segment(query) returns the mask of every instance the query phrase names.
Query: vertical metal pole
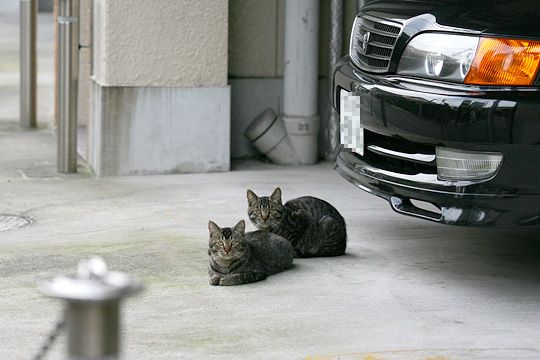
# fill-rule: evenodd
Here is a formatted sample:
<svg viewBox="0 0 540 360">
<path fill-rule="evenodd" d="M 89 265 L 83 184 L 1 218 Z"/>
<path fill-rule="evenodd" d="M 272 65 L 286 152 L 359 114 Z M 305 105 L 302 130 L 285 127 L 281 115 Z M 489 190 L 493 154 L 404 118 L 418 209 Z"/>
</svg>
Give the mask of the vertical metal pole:
<svg viewBox="0 0 540 360">
<path fill-rule="evenodd" d="M 36 84 L 37 68 L 36 57 L 37 17 L 37 0 L 21 0 L 20 3 L 20 126 L 27 129 L 37 127 L 36 114 L 36 104 L 37 100 L 36 91 Z"/>
<path fill-rule="evenodd" d="M 120 352 L 120 299 L 98 302 L 70 302 L 67 306 L 67 320 L 68 348 L 69 360 L 85 359 L 88 360 L 115 360 L 119 358 Z"/>
<path fill-rule="evenodd" d="M 329 99 L 327 114 L 326 142 L 325 157 L 328 160 L 335 160 L 339 149 L 339 141 L 340 137 L 339 118 L 337 113 L 333 107 L 333 99 L 335 95 L 333 87 L 333 76 L 335 68 L 341 56 L 342 51 L 343 33 L 343 0 L 330 0 L 330 28 L 329 51 L 329 70 L 328 75 L 329 85 L 329 89 L 328 93 Z"/>
<path fill-rule="evenodd" d="M 77 105 L 78 83 L 79 61 L 79 0 L 59 0 L 58 25 L 58 50 L 59 66 L 57 73 L 59 88 L 57 103 L 59 112 L 58 135 L 58 147 L 57 168 L 59 173 L 72 173 L 76 172 L 77 164 Z"/>
</svg>

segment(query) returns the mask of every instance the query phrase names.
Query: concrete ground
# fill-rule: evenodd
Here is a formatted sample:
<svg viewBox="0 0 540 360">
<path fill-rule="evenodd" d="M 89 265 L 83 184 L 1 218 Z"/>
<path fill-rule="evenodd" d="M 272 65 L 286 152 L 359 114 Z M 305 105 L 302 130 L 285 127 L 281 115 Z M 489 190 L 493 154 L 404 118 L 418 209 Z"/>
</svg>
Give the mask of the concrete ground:
<svg viewBox="0 0 540 360">
<path fill-rule="evenodd" d="M 370 196 L 341 179 L 327 162 L 307 167 L 284 167 L 254 162 L 237 162 L 229 173 L 114 178 L 95 178 L 83 164 L 76 176 L 55 174 L 55 135 L 49 124 L 36 131 L 18 130 L 15 97 L 6 82 L 0 82 L 1 105 L 16 109 L 0 115 L 0 214 L 23 215 L 35 221 L 29 226 L 0 232 L 0 359 L 29 359 L 35 353 L 61 311 L 61 302 L 40 296 L 35 285 L 39 280 L 73 272 L 79 259 L 101 254 L 113 270 L 125 271 L 143 280 L 147 291 L 124 302 L 124 354 L 126 359 L 353 359 L 369 360 L 420 359 L 496 359 L 540 359 L 540 231 L 529 230 L 469 229 L 443 226 L 394 214 L 383 200 Z M 285 199 L 308 194 L 328 200 L 340 210 L 347 222 L 349 239 L 347 255 L 335 258 L 297 259 L 293 268 L 259 283 L 235 287 L 210 287 L 207 282 L 207 223 L 209 218 L 223 226 L 232 225 L 242 218 L 247 220 L 245 192 L 248 187 L 261 194 L 270 193 L 276 185 L 281 185 Z M 48 359 L 64 359 L 65 338 L 61 338 Z M 0 18 L 0 34 L 5 34 L 4 18 Z M 0 62 L 4 62 L 4 47 L 0 47 Z"/>
</svg>

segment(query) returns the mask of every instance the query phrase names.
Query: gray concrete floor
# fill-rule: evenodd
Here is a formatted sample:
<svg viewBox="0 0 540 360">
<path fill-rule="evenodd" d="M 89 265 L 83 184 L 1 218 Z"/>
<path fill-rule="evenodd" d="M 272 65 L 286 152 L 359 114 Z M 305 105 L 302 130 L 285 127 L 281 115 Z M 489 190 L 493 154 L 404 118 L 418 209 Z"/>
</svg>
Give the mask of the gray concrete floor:
<svg viewBox="0 0 540 360">
<path fill-rule="evenodd" d="M 28 227 L 0 232 L 0 359 L 30 359 L 61 312 L 61 303 L 38 294 L 36 281 L 73 271 L 79 259 L 93 255 L 103 255 L 111 269 L 128 272 L 145 282 L 147 290 L 124 304 L 124 353 L 126 359 L 356 359 L 366 360 L 426 359 L 540 359 L 540 231 L 529 230 L 468 229 L 442 226 L 394 214 L 384 201 L 363 193 L 339 177 L 328 163 L 307 167 L 283 167 L 253 162 L 236 163 L 231 173 L 179 175 L 97 179 L 82 165 L 79 174 L 67 176 L 55 174 L 55 136 L 49 125 L 34 131 L 18 130 L 14 89 L 9 81 L 0 81 L 0 102 L 11 109 L 0 117 L 0 214 L 24 215 L 36 221 Z M 296 260 L 294 268 L 258 283 L 235 287 L 212 287 L 207 284 L 207 219 L 229 226 L 246 216 L 245 192 L 248 187 L 259 193 L 270 193 L 276 184 L 282 187 L 285 199 L 308 194 L 328 200 L 340 210 L 348 223 L 349 242 L 347 254 L 343 257 Z M 65 339 L 61 339 L 49 359 L 63 359 Z M 0 46 L 0 69 L 7 68 L 6 51 Z M 5 34 L 5 17 L 0 13 L 0 34 Z M 8 79 L 7 70 L 1 70 L 0 79 Z M 3 44 L 13 40 L 0 37 Z"/>
</svg>

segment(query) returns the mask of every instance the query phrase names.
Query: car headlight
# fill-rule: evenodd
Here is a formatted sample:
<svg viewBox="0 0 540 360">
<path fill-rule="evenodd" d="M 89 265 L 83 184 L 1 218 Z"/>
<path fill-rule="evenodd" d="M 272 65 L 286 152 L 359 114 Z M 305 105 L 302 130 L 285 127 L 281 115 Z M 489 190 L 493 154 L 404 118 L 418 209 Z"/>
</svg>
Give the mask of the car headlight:
<svg viewBox="0 0 540 360">
<path fill-rule="evenodd" d="M 466 77 L 473 62 L 480 37 L 447 34 L 431 33 L 423 33 L 413 38 L 408 44 L 401 57 L 397 70 L 397 74 L 415 76 L 455 82 L 463 82 Z"/>
<path fill-rule="evenodd" d="M 490 38 L 482 38 L 481 40 L 470 70 L 464 81 L 465 84 L 491 85 L 532 86 L 537 76 L 540 66 L 540 41 L 534 41 L 518 39 Z"/>
<path fill-rule="evenodd" d="M 532 86 L 540 69 L 540 41 L 498 38 L 481 38 L 473 36 L 435 33 L 423 33 L 413 38 L 406 47 L 402 55 L 398 66 L 397 73 L 403 75 L 408 75 L 476 85 L 515 86 Z"/>
</svg>

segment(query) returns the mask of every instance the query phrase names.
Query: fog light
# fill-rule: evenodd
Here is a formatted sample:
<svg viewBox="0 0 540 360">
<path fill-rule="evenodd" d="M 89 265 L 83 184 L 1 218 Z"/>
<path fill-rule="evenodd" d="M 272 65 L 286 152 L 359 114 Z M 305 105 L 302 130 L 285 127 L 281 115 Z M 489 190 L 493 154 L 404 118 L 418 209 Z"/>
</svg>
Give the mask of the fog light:
<svg viewBox="0 0 540 360">
<path fill-rule="evenodd" d="M 439 179 L 444 180 L 478 180 L 487 179 L 494 176 L 497 172 L 502 162 L 503 156 L 501 153 L 474 152 L 440 147 L 436 147 L 436 154 L 437 174 Z"/>
</svg>

